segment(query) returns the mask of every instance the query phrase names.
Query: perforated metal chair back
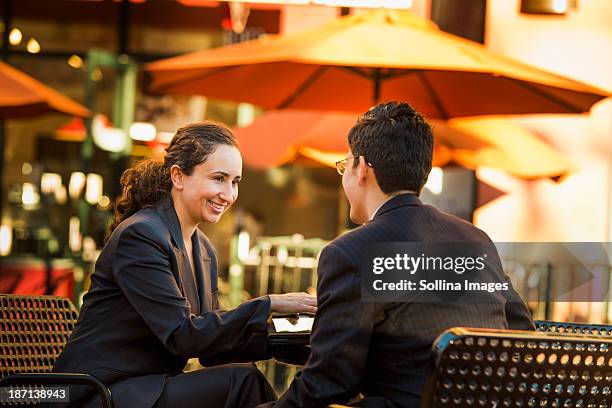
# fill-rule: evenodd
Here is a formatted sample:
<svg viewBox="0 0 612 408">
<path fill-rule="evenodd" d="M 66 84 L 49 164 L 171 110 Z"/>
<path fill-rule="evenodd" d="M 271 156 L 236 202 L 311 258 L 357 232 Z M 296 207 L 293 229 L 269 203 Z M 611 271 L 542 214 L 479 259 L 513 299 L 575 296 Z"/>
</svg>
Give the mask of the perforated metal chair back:
<svg viewBox="0 0 612 408">
<path fill-rule="evenodd" d="M 10 375 L 21 373 L 47 373 L 51 371 L 56 360 L 61 352 L 75 325 L 79 314 L 71 301 L 65 298 L 50 296 L 4 295 L 0 296 L 0 339 L 1 343 L 0 364 L 0 379 Z"/>
<path fill-rule="evenodd" d="M 532 332 L 453 328 L 440 335 L 433 346 L 433 368 L 422 398 L 422 407 L 493 407 L 497 408 L 540 407 L 612 407 L 612 339 L 589 336 L 574 336 Z"/>
<path fill-rule="evenodd" d="M 542 321 L 536 320 L 535 323 L 537 331 L 553 333 L 568 334 L 582 334 L 598 336 L 612 337 L 612 325 L 598 324 L 573 323 L 550 321 Z"/>
</svg>

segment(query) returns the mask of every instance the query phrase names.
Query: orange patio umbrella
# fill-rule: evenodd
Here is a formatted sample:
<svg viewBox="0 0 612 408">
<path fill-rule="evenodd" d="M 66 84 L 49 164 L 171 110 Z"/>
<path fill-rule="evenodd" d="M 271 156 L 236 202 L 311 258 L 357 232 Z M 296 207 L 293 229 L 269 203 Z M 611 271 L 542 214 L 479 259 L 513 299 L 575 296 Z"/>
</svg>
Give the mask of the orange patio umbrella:
<svg viewBox="0 0 612 408">
<path fill-rule="evenodd" d="M 594 103 L 608 96 L 608 92 L 522 63 L 491 52 L 485 46 L 439 30 L 435 24 L 406 11 L 395 11 L 380 9 L 340 18 L 320 28 L 290 35 L 263 38 L 234 45 L 200 51 L 151 63 L 146 66 L 152 77 L 152 90 L 159 93 L 199 94 L 214 98 L 247 102 L 273 109 L 312 109 L 363 112 L 376 102 L 384 100 L 406 100 L 427 117 L 445 119 L 465 116 L 503 114 L 548 113 L 580 113 L 588 111 Z"/>
<path fill-rule="evenodd" d="M 482 117 L 450 119 L 445 125 L 441 123 L 433 126 L 440 143 L 447 146 L 452 150 L 451 157 L 452 161 L 466 168 L 474 169 L 481 167 L 490 167 L 506 171 L 517 177 L 525 179 L 548 178 L 558 179 L 568 174 L 575 170 L 575 166 L 562 154 L 524 128 L 508 119 L 488 117 Z"/>
<path fill-rule="evenodd" d="M 5 63 L 0 62 L 0 119 L 28 117 L 51 112 L 59 112 L 80 117 L 86 117 L 90 115 L 90 111 L 86 108 L 61 93 L 50 88 L 22 72 Z"/>
<path fill-rule="evenodd" d="M 452 162 L 469 169 L 475 169 L 481 167 L 490 167 L 503 170 L 523 179 L 548 178 L 563 176 L 572 170 L 572 165 L 568 160 L 548 145 L 532 135 L 526 130 L 508 120 L 496 118 L 471 118 L 469 119 L 454 119 L 448 122 L 434 121 L 435 148 L 434 153 L 434 166 L 443 166 Z M 348 132 L 355 122 L 358 115 L 349 113 L 290 110 L 268 111 L 248 126 L 234 129 L 246 165 L 258 168 L 275 167 L 286 163 L 306 160 L 308 162 L 333 167 L 335 162 L 346 157 L 348 148 L 347 139 Z"/>
</svg>

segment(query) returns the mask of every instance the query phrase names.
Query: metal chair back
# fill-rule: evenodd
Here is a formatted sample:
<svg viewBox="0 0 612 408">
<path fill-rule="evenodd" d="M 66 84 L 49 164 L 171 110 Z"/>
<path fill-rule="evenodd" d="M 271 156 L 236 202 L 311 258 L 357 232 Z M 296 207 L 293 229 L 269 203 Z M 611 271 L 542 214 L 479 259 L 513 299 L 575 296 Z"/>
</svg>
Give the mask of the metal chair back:
<svg viewBox="0 0 612 408">
<path fill-rule="evenodd" d="M 0 380 L 6 376 L 21 373 L 47 373 L 51 371 L 56 360 L 63 348 L 76 324 L 78 313 L 71 301 L 62 297 L 47 296 L 0 295 L 0 339 L 2 350 L 0 357 Z"/>
<path fill-rule="evenodd" d="M 599 336 L 612 337 L 612 325 L 598 324 L 577 323 L 557 322 L 555 321 L 535 320 L 536 330 L 542 332 L 566 334 L 581 334 Z"/>
<path fill-rule="evenodd" d="M 533 332 L 456 328 L 452 328 L 440 335 L 435 341 L 432 351 L 433 366 L 422 399 L 422 407 L 583 407 L 612 407 L 612 339 L 585 335 L 575 336 Z"/>
</svg>

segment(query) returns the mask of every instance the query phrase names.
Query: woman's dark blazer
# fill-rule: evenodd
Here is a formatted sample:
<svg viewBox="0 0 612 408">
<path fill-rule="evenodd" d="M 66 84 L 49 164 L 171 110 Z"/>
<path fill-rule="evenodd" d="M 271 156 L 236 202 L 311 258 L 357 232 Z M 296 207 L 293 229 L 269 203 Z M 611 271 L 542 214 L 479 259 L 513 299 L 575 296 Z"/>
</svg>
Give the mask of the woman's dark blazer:
<svg viewBox="0 0 612 408">
<path fill-rule="evenodd" d="M 216 260 L 214 249 L 204 234 L 198 230 L 192 237 L 195 271 L 191 271 L 190 263 L 184 248 L 179 221 L 171 201 L 165 198 L 154 207 L 142 209 L 121 223 L 113 232 L 97 260 L 88 293 L 84 297 L 83 305 L 76 327 L 63 352 L 57 361 L 53 371 L 88 373 L 98 378 L 110 387 L 115 407 L 151 407 L 164 389 L 166 376 L 181 373 L 189 358 L 199 357 L 204 364 L 209 356 L 216 363 L 255 360 L 269 358 L 266 348 L 266 323 L 270 308 L 269 297 L 256 298 L 231 311 L 218 311 Z M 71 394 L 71 401 L 84 396 L 80 389 Z"/>
</svg>

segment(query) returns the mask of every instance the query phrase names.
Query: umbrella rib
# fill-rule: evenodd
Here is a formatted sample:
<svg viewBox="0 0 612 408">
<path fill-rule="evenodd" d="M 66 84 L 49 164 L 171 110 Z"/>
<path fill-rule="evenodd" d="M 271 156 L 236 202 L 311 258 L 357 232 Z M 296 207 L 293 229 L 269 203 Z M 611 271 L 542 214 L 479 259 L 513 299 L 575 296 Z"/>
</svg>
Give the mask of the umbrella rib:
<svg viewBox="0 0 612 408">
<path fill-rule="evenodd" d="M 300 96 L 305 92 L 307 88 L 315 82 L 329 67 L 327 66 L 320 66 L 314 73 L 307 77 L 305 81 L 302 82 L 295 92 L 288 96 L 283 102 L 278 105 L 277 109 L 284 109 L 288 107 Z"/>
<path fill-rule="evenodd" d="M 416 69 L 390 69 L 385 73 L 380 72 L 380 78 L 384 80 L 391 79 L 411 74 L 420 71 Z M 372 79 L 374 75 L 366 72 L 356 67 L 352 66 L 340 66 L 337 68 L 341 68 L 349 71 L 367 79 Z M 384 68 L 372 68 L 373 72 L 377 69 L 381 70 Z"/>
<path fill-rule="evenodd" d="M 373 81 L 373 104 L 376 104 L 380 102 L 380 95 L 382 82 L 388 79 L 392 79 L 406 75 L 412 74 L 419 71 L 413 69 L 407 70 L 403 70 L 399 72 L 394 73 L 392 69 L 390 69 L 385 73 L 381 72 L 383 68 L 372 68 L 372 74 L 369 74 L 360 69 L 356 67 L 350 66 L 342 66 L 338 68 L 342 68 L 351 72 L 369 80 Z"/>
<path fill-rule="evenodd" d="M 393 70 L 389 71 L 386 75 L 383 76 L 384 79 L 393 79 L 404 76 L 412 74 L 413 74 L 420 71 L 416 69 L 404 69 L 400 70 Z"/>
<path fill-rule="evenodd" d="M 195 75 L 168 82 L 159 86 L 156 91 L 161 92 L 167 91 L 170 88 L 192 81 L 206 78 L 210 76 L 215 75 L 222 72 L 238 68 L 239 66 L 230 66 L 228 67 L 221 67 L 215 70 L 207 72 L 194 74 Z"/>
<path fill-rule="evenodd" d="M 449 116 L 441 101 L 435 92 L 431 84 L 422 71 L 419 71 L 415 73 L 420 80 L 429 96 L 440 114 L 442 119 L 448 120 Z"/>
<path fill-rule="evenodd" d="M 360 69 L 356 67 L 352 66 L 341 66 L 337 67 L 339 68 L 349 71 L 362 77 L 368 79 L 372 79 L 372 76 Z"/>
<path fill-rule="evenodd" d="M 381 84 L 382 80 L 381 73 L 381 69 L 379 68 L 375 68 L 373 74 L 373 104 L 375 105 L 379 103 L 380 99 Z"/>
<path fill-rule="evenodd" d="M 529 83 L 523 81 L 508 77 L 503 77 L 519 86 L 524 88 L 542 97 L 549 100 L 573 113 L 580 113 L 584 112 L 582 109 L 551 94 L 547 93 L 547 92 L 536 87 Z"/>
</svg>

